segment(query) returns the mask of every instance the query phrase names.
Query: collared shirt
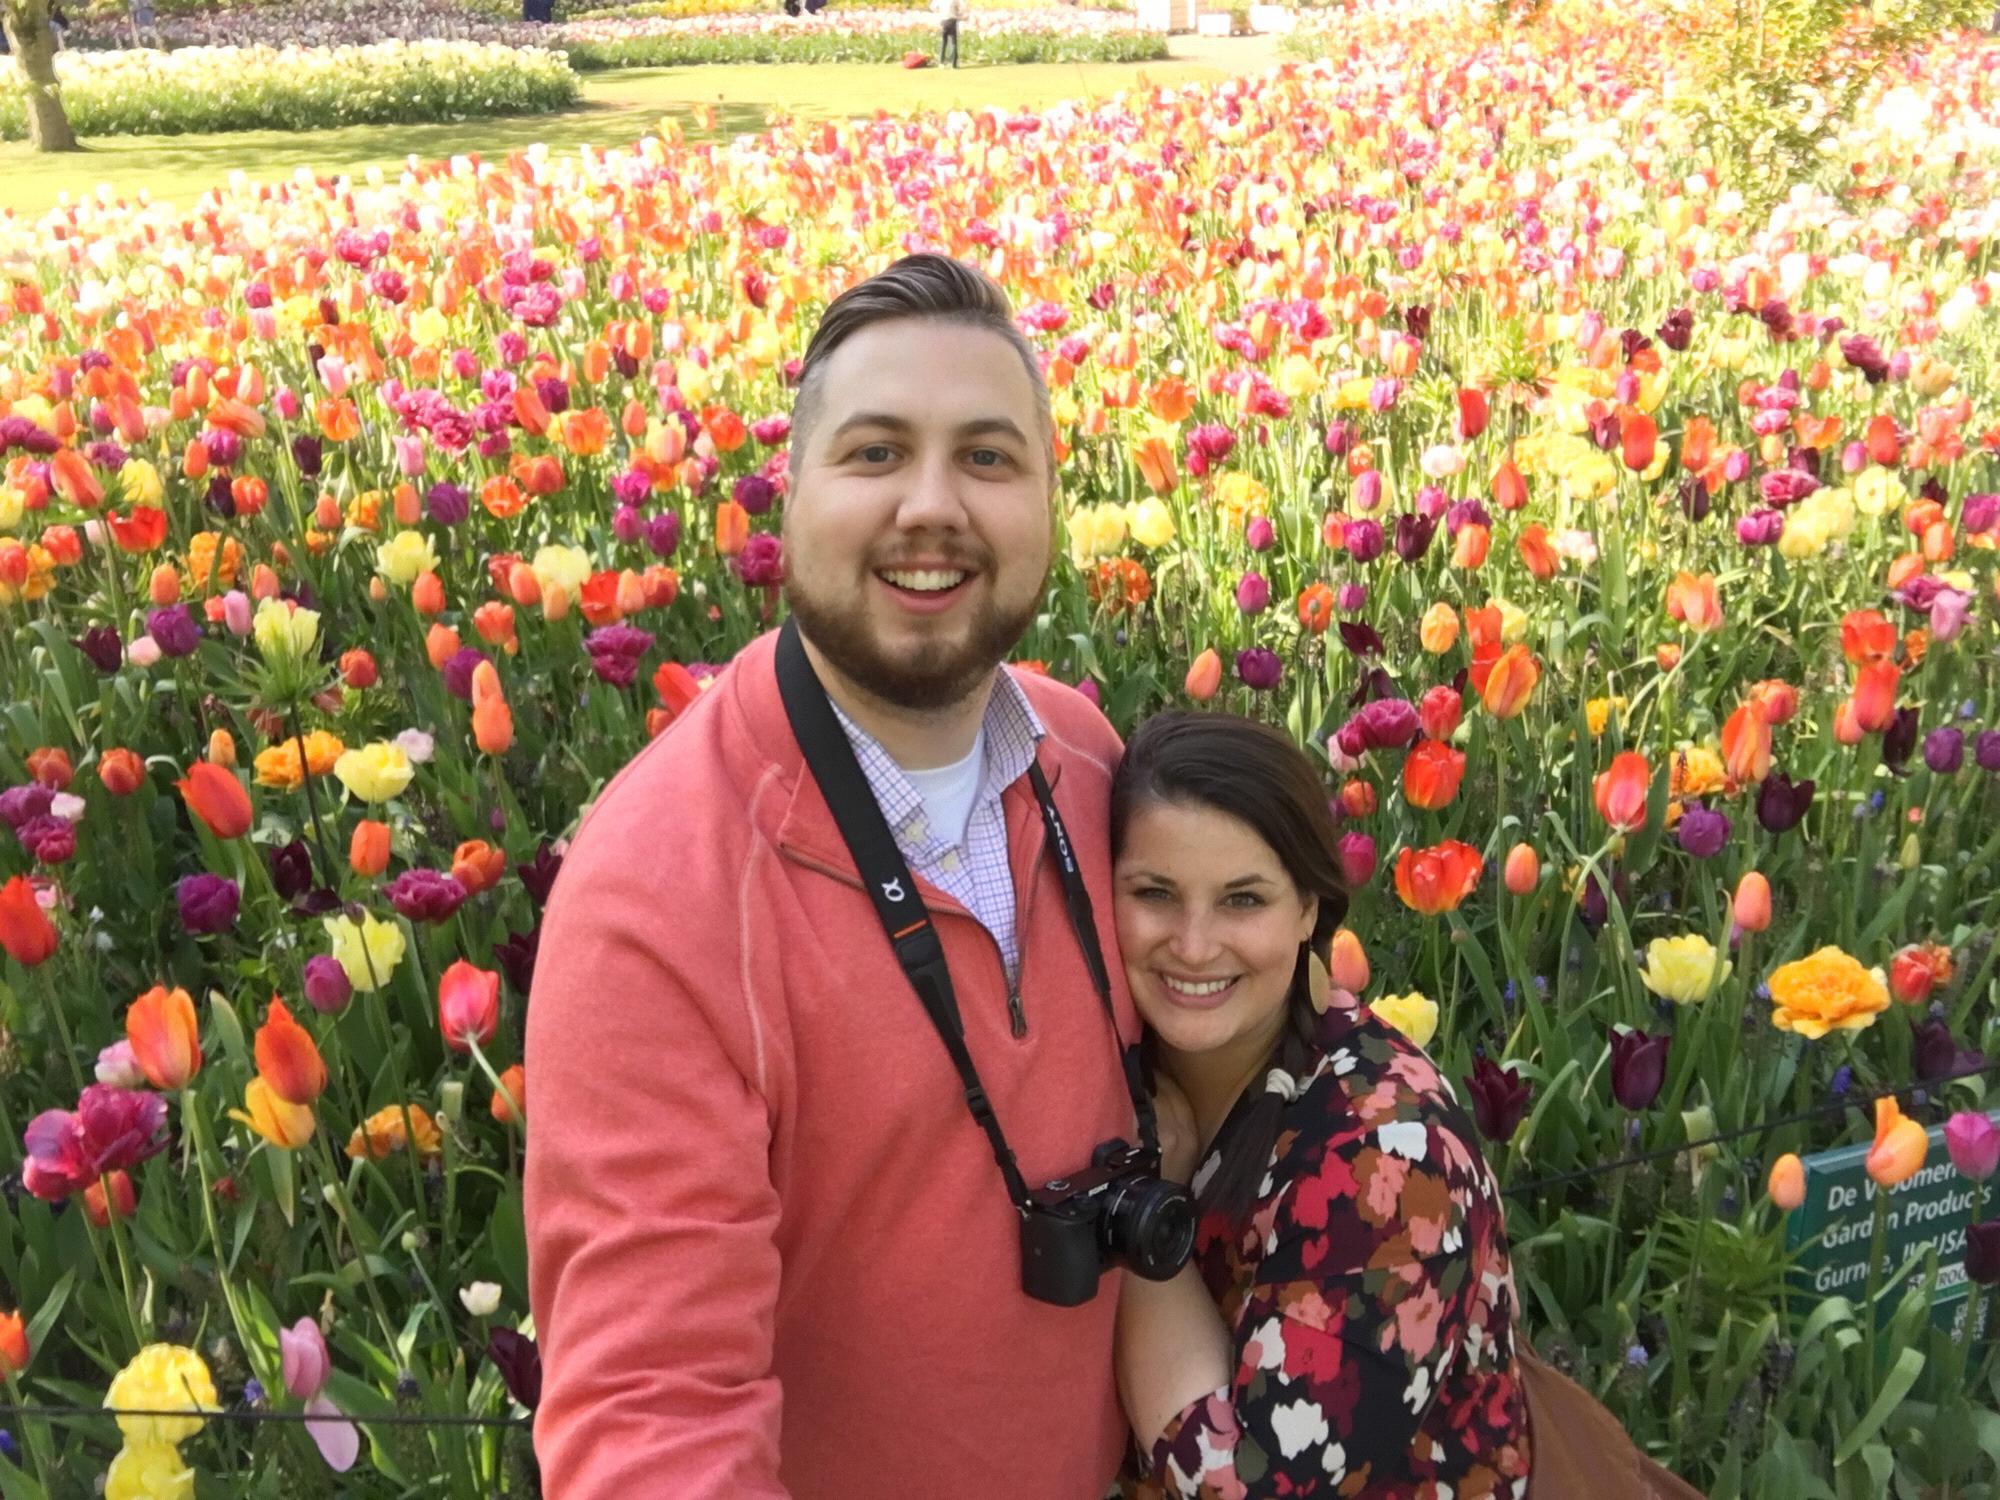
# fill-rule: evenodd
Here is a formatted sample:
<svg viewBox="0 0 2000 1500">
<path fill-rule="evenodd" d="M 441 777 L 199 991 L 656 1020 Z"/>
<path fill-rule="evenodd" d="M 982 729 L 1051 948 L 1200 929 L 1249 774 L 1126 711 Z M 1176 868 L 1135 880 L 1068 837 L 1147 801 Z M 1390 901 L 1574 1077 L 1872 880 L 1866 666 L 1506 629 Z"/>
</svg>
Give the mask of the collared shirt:
<svg viewBox="0 0 2000 1500">
<path fill-rule="evenodd" d="M 902 855 L 914 875 L 928 881 L 961 904 L 983 924 L 997 943 L 1011 988 L 1018 971 L 1018 942 L 1015 926 L 1015 901 L 1002 792 L 1027 772 L 1046 730 L 1011 674 L 1003 667 L 998 674 L 983 717 L 984 769 L 963 842 L 954 842 L 948 832 L 931 828 L 922 795 L 887 751 L 834 704 L 834 709 Z"/>
</svg>

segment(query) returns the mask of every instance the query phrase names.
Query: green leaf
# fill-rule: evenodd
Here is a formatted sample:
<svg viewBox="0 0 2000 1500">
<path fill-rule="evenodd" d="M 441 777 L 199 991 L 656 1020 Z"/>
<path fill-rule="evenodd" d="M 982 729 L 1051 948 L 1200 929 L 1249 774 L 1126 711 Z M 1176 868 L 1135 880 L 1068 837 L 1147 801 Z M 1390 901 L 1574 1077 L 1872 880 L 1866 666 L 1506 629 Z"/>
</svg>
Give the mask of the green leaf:
<svg viewBox="0 0 2000 1500">
<path fill-rule="evenodd" d="M 76 1272 L 72 1267 L 61 1276 L 47 1294 L 27 1327 L 27 1340 L 31 1356 L 43 1347 L 48 1334 L 58 1319 L 72 1289 Z"/>
<path fill-rule="evenodd" d="M 1901 1351 L 1872 1404 L 1859 1422 L 1844 1437 L 1834 1456 L 1835 1467 L 1845 1464 L 1867 1445 L 1914 1383 L 1925 1362 L 1925 1356 L 1915 1348 L 1906 1348 Z M 1873 1475 L 1877 1473 L 1873 1455 L 1863 1458 Z M 1876 1476 L 1885 1482 L 1881 1493 L 1886 1493 L 1886 1470 Z M 1886 1457 L 1887 1448 L 1880 1450 Z"/>
</svg>

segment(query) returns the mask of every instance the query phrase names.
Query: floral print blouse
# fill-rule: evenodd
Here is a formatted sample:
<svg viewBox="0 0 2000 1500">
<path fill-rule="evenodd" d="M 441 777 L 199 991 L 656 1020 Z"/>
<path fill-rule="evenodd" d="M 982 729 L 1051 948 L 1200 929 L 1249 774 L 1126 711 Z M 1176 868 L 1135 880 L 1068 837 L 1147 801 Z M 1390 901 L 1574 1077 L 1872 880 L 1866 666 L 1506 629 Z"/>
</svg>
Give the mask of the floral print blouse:
<svg viewBox="0 0 2000 1500">
<path fill-rule="evenodd" d="M 1289 1099 L 1265 1177 L 1248 1218 L 1236 1224 L 1211 1211 L 1198 1227 L 1195 1261 L 1231 1329 L 1236 1366 L 1231 1383 L 1178 1413 L 1154 1446 L 1146 1476 L 1125 1485 L 1131 1500 L 1248 1500 L 1316 1496 L 1335 1500 L 1463 1500 L 1525 1496 L 1530 1460 L 1525 1402 L 1513 1356 L 1517 1303 L 1497 1185 L 1480 1154 L 1473 1125 L 1426 1054 L 1365 1009 L 1334 1009 L 1325 1016 L 1315 1068 L 1302 1079 L 1273 1068 L 1264 1085 Z M 1194 1178 L 1197 1193 L 1219 1162 L 1213 1147 Z"/>
</svg>

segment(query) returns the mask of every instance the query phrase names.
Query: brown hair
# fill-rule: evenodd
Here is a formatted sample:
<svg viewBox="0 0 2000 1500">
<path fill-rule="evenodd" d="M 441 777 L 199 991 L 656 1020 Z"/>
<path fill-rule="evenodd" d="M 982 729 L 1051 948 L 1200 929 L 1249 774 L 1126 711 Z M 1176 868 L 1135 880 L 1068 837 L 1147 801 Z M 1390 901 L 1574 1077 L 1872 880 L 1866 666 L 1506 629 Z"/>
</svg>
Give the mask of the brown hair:
<svg viewBox="0 0 2000 1500">
<path fill-rule="evenodd" d="M 865 327 L 898 319 L 927 319 L 945 321 L 997 333 L 1013 346 L 1031 380 L 1053 490 L 1054 464 L 1047 451 L 1052 444 L 1053 425 L 1048 388 L 1035 351 L 1015 321 L 1006 292 L 982 270 L 947 256 L 920 252 L 905 257 L 840 294 L 825 310 L 804 356 L 791 416 L 792 453 L 803 456 L 821 396 L 825 365 L 838 348 Z"/>
<path fill-rule="evenodd" d="M 1133 817 L 1146 806 L 1162 803 L 1210 809 L 1237 819 L 1263 839 L 1303 897 L 1318 897 L 1318 910 L 1311 938 L 1301 947 L 1286 1001 L 1286 1023 L 1267 1063 L 1298 1076 L 1309 1069 L 1320 1019 L 1309 998 L 1309 953 L 1324 957 L 1349 905 L 1326 788 L 1310 758 L 1284 733 L 1254 720 L 1218 712 L 1172 711 L 1147 719 L 1132 736 L 1112 784 L 1110 815 L 1114 857 L 1121 848 Z M 1263 1090 L 1259 1079 L 1257 1095 L 1223 1145 L 1222 1162 L 1201 1193 L 1202 1210 L 1220 1209 L 1234 1221 L 1252 1205 L 1282 1121 L 1283 1097 Z"/>
</svg>

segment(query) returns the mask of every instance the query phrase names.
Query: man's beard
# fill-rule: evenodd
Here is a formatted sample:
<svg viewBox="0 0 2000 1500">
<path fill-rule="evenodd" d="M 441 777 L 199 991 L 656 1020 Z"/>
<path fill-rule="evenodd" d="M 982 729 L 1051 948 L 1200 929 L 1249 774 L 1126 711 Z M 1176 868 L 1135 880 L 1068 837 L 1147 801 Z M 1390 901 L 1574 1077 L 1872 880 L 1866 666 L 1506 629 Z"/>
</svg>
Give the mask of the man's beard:
<svg viewBox="0 0 2000 1500">
<path fill-rule="evenodd" d="M 886 651 L 871 630 L 865 606 L 846 611 L 807 591 L 792 577 L 784 584 L 787 603 L 805 636 L 831 666 L 857 688 L 889 706 L 922 712 L 957 706 L 986 680 L 1018 643 L 1039 610 L 1047 576 L 1021 606 L 1010 609 L 997 602 L 990 602 L 973 617 L 968 628 L 956 641 L 936 641 L 900 655 Z M 991 568 L 981 568 L 981 576 L 991 580 Z"/>
</svg>

